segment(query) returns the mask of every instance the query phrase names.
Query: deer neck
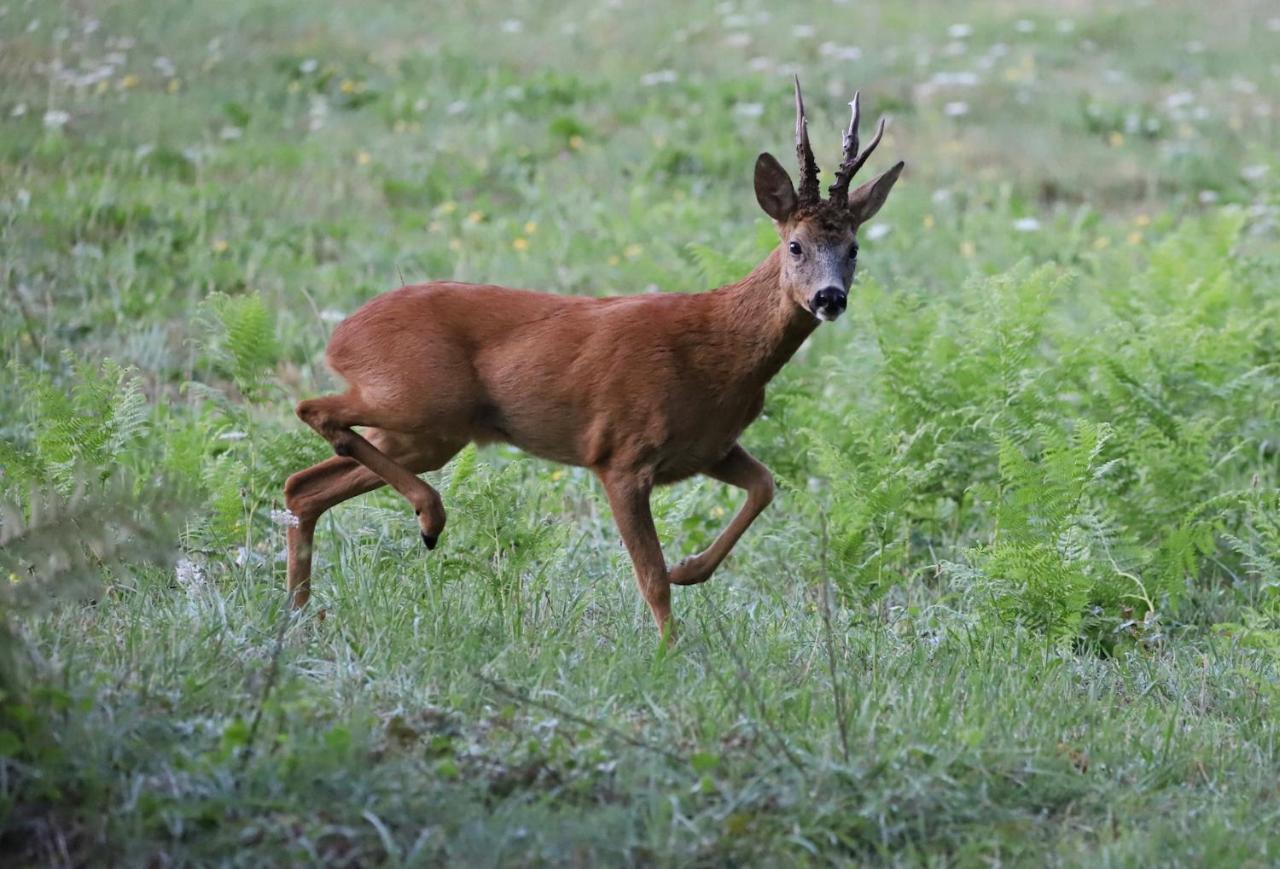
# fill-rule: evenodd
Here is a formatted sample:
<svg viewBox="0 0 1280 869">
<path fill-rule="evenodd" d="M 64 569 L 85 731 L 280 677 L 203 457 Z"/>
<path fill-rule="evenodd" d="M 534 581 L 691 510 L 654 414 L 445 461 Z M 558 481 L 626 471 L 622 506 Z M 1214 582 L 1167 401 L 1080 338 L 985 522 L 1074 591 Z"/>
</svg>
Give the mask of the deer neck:
<svg viewBox="0 0 1280 869">
<path fill-rule="evenodd" d="M 736 283 L 722 288 L 715 293 L 721 306 L 718 316 L 733 342 L 735 377 L 762 388 L 794 354 L 820 322 L 813 314 L 799 306 L 781 287 L 781 247 L 772 252 L 748 275 Z"/>
</svg>

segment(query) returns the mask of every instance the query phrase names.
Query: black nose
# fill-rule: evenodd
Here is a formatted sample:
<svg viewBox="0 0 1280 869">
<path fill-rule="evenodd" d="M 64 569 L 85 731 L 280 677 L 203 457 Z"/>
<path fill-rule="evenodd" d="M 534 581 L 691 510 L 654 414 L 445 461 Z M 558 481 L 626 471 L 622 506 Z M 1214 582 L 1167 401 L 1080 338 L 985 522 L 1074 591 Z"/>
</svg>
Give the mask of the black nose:
<svg viewBox="0 0 1280 869">
<path fill-rule="evenodd" d="M 835 316 L 843 312 L 847 304 L 847 294 L 841 287 L 829 286 L 818 291 L 813 298 L 813 309 L 815 313 L 822 313 Z"/>
</svg>

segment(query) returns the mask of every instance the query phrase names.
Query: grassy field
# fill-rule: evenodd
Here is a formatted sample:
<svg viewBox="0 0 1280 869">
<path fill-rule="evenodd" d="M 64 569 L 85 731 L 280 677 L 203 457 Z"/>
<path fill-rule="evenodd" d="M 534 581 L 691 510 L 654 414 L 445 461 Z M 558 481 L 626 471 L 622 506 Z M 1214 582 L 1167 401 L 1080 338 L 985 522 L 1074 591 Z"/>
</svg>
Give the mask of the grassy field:
<svg viewBox="0 0 1280 869">
<path fill-rule="evenodd" d="M 0 865 L 824 864 L 1274 865 L 1280 858 L 1280 8 L 1269 2 L 716 2 L 314 3 L 0 0 L 0 617 Z M 313 603 L 299 618 L 285 616 L 281 484 L 329 449 L 291 415 L 294 402 L 334 388 L 320 356 L 333 325 L 378 291 L 443 277 L 587 294 L 698 291 L 741 277 L 777 242 L 750 189 L 754 155 L 768 149 L 792 167 L 790 74 L 804 81 L 818 162 L 831 169 L 851 89 L 893 122 L 870 171 L 904 158 L 909 168 L 863 240 L 849 317 L 819 330 L 775 382 L 744 444 L 775 471 L 780 495 L 709 584 L 675 592 L 682 642 L 660 650 L 599 486 L 590 475 L 495 448 L 469 449 L 435 475 L 451 517 L 440 549 L 426 554 L 406 503 L 385 489 L 339 507 L 320 522 Z M 739 505 L 740 494 L 700 480 L 661 490 L 654 509 L 670 562 L 704 546 Z"/>
</svg>

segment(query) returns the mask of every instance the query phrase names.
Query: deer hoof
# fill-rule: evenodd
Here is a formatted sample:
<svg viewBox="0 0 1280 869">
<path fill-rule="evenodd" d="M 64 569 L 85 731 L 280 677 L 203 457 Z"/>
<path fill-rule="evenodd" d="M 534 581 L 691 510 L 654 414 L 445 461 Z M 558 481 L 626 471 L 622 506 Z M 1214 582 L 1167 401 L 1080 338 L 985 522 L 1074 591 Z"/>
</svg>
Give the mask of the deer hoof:
<svg viewBox="0 0 1280 869">
<path fill-rule="evenodd" d="M 438 536 L 434 535 L 430 535 L 422 531 L 421 536 L 424 544 L 428 550 L 432 550 L 436 547 L 438 540 Z"/>
</svg>

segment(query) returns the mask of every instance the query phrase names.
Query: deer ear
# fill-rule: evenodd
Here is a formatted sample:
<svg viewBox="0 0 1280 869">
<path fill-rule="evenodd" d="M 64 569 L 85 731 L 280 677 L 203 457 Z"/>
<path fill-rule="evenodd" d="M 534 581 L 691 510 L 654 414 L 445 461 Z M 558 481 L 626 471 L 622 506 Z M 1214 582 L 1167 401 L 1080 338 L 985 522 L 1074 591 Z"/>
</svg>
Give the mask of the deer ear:
<svg viewBox="0 0 1280 869">
<path fill-rule="evenodd" d="M 848 205 L 854 224 L 860 224 L 870 219 L 879 211 L 903 169 L 905 164 L 901 161 L 878 177 L 862 185 L 848 194 Z"/>
<path fill-rule="evenodd" d="M 757 159 L 754 172 L 754 184 L 757 201 L 765 212 L 776 221 L 785 222 L 794 211 L 797 204 L 797 196 L 793 183 L 786 171 L 770 153 L 761 153 Z"/>
</svg>

